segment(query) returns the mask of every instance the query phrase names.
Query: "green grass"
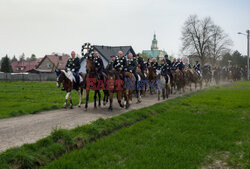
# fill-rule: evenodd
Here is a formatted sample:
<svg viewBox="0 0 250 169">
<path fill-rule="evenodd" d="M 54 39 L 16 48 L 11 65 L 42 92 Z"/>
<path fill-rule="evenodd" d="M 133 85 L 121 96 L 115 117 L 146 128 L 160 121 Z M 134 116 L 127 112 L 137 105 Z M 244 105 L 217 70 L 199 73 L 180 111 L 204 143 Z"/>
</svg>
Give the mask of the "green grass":
<svg viewBox="0 0 250 169">
<path fill-rule="evenodd" d="M 23 115 L 26 114 L 31 114 L 39 112 L 44 111 L 55 109 L 62 108 L 65 98 L 66 92 L 61 90 L 56 87 L 56 82 L 11 82 L 0 81 L 0 118 L 4 118 Z M 78 96 L 76 91 L 72 91 L 72 99 L 74 104 L 78 104 Z M 94 99 L 90 96 L 91 101 Z"/>
<path fill-rule="evenodd" d="M 86 145 L 85 149 L 76 150 L 49 164 L 46 168 L 56 169 L 73 168 L 77 169 L 84 168 L 172 168 L 198 168 L 207 163 L 213 162 L 204 160 L 209 156 L 220 159 L 224 158 L 216 154 L 224 154 L 229 151 L 229 155 L 225 161 L 230 166 L 236 168 L 250 168 L 249 160 L 250 158 L 249 137 L 250 125 L 249 121 L 250 113 L 250 82 L 241 82 L 232 86 L 224 88 L 218 87 L 208 89 L 198 94 L 176 99 L 166 102 L 158 104 L 139 111 L 150 112 L 157 112 L 157 114 L 137 123 L 129 128 L 124 128 L 114 133 L 91 144 Z"/>
<path fill-rule="evenodd" d="M 250 103 L 248 99 L 250 95 L 250 82 L 241 82 L 232 86 L 224 87 L 215 87 L 182 97 L 171 100 L 138 110 L 131 111 L 127 113 L 106 120 L 100 119 L 90 124 L 78 127 L 72 130 L 58 129 L 52 132 L 50 136 L 40 140 L 33 144 L 27 144 L 20 147 L 10 149 L 5 152 L 0 154 L 0 168 L 33 168 L 43 166 L 54 169 L 59 168 L 125 168 L 198 168 L 202 165 L 211 162 L 211 160 L 206 160 L 208 156 L 220 158 L 220 154 L 230 153 L 226 160 L 229 166 L 236 168 L 249 168 L 250 149 L 249 146 L 249 135 L 250 125 L 249 121 L 250 113 Z"/>
</svg>

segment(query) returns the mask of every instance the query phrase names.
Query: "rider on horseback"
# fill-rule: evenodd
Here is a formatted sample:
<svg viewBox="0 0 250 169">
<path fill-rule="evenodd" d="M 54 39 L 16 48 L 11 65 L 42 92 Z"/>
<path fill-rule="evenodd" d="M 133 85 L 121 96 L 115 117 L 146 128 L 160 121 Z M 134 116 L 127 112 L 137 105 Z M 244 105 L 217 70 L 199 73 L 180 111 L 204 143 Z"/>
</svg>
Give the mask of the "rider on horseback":
<svg viewBox="0 0 250 169">
<path fill-rule="evenodd" d="M 114 63 L 116 59 L 116 58 L 113 54 L 111 57 L 111 62 L 107 65 L 106 70 L 109 71 L 113 70 L 114 68 Z"/>
<path fill-rule="evenodd" d="M 172 65 L 171 61 L 168 59 L 168 55 L 167 54 L 164 56 L 164 60 L 166 65 L 166 72 L 170 77 L 172 80 L 173 76 L 170 69 Z"/>
<path fill-rule="evenodd" d="M 126 77 L 125 76 L 125 72 L 127 65 L 126 58 L 124 56 L 122 51 L 120 51 L 119 50 L 118 55 L 115 60 L 114 62 L 114 66 L 115 70 L 119 71 L 122 75 L 123 76 L 122 78 Z"/>
<path fill-rule="evenodd" d="M 167 82 L 168 82 L 167 71 L 167 67 L 168 67 L 166 62 L 164 58 L 163 60 L 162 58 L 161 63 L 158 68 L 159 69 L 162 76 L 164 76 L 164 77 L 166 81 Z"/>
<path fill-rule="evenodd" d="M 68 60 L 65 68 L 66 73 L 69 69 L 72 72 L 76 79 L 76 88 L 78 91 L 79 87 L 80 79 L 79 72 L 80 66 L 80 62 L 78 57 L 75 57 L 75 55 L 76 55 L 74 51 L 71 52 L 71 56 Z M 61 90 L 65 90 L 64 88 Z"/>
<path fill-rule="evenodd" d="M 136 60 L 138 64 L 138 66 L 140 66 L 141 71 L 142 75 L 144 75 L 144 71 L 146 68 L 146 64 L 145 66 L 144 60 L 138 53 L 136 56 Z"/>
<path fill-rule="evenodd" d="M 156 58 L 152 58 L 149 63 L 149 67 L 153 68 L 155 71 L 158 67 L 158 61 L 157 63 Z"/>
<path fill-rule="evenodd" d="M 95 68 L 96 72 L 98 75 L 100 79 L 100 80 L 104 80 L 103 72 L 104 66 L 103 61 L 99 56 L 98 52 L 96 51 L 94 51 L 93 58 L 93 60 L 95 64 Z"/>
<path fill-rule="evenodd" d="M 198 73 L 199 77 L 201 77 L 201 70 L 200 65 L 198 61 L 196 61 L 196 63 L 193 67 L 196 72 Z"/>
<path fill-rule="evenodd" d="M 184 65 L 182 61 L 181 62 L 180 58 L 178 58 L 175 66 L 177 68 L 182 72 L 182 73 L 184 77 Z"/>
<path fill-rule="evenodd" d="M 134 76 L 136 80 L 137 83 L 138 81 L 138 75 L 136 71 L 137 66 L 138 64 L 136 60 L 136 58 L 133 58 L 133 54 L 131 53 L 128 54 L 127 65 L 127 71 L 131 73 L 133 73 Z"/>
</svg>

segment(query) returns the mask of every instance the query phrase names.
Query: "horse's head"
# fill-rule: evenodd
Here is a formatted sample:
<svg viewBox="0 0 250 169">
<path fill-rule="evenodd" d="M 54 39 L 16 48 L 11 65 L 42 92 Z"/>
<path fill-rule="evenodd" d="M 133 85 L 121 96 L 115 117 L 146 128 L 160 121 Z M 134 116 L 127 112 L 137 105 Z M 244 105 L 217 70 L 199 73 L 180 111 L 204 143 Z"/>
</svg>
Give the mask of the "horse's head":
<svg viewBox="0 0 250 169">
<path fill-rule="evenodd" d="M 91 72 L 95 71 L 95 66 L 94 61 L 88 58 L 87 57 L 86 64 L 86 72 L 89 73 L 87 72 Z"/>
<path fill-rule="evenodd" d="M 60 70 L 55 70 L 57 78 L 57 87 L 59 88 L 61 84 L 62 83 L 63 83 L 65 78 L 64 73 Z"/>
</svg>

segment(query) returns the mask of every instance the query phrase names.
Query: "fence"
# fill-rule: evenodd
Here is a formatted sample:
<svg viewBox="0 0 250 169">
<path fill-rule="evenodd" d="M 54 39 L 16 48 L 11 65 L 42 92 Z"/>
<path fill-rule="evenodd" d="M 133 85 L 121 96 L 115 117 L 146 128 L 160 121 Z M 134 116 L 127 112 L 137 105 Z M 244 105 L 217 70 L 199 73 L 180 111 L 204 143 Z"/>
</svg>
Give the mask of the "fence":
<svg viewBox="0 0 250 169">
<path fill-rule="evenodd" d="M 5 80 L 22 81 L 55 81 L 56 79 L 56 75 L 53 71 L 53 73 L 0 73 L 0 80 Z"/>
</svg>

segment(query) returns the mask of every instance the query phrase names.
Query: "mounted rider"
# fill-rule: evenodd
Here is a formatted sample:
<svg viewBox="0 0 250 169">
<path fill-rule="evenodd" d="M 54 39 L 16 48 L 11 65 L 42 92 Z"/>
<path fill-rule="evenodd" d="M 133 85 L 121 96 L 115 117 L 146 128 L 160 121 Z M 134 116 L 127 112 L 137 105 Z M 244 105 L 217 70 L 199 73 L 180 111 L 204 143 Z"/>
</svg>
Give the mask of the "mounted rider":
<svg viewBox="0 0 250 169">
<path fill-rule="evenodd" d="M 76 88 L 78 91 L 79 87 L 80 79 L 79 73 L 80 65 L 80 61 L 78 57 L 75 57 L 76 54 L 73 50 L 71 53 L 71 57 L 69 58 L 65 67 L 65 71 L 68 72 L 66 71 L 71 71 L 73 74 L 76 80 Z M 62 90 L 64 90 L 63 88 Z"/>
<path fill-rule="evenodd" d="M 171 68 L 175 70 L 176 69 L 176 65 L 177 63 L 176 58 L 174 58 L 172 64 L 171 63 Z"/>
<path fill-rule="evenodd" d="M 144 71 L 146 68 L 146 64 L 145 66 L 144 59 L 138 54 L 137 53 L 136 58 L 137 63 L 141 70 L 141 72 L 144 76 Z"/>
<path fill-rule="evenodd" d="M 155 70 L 159 67 L 157 66 L 159 66 L 157 61 L 156 58 L 151 58 L 149 62 L 149 66 L 147 67 L 152 68 Z"/>
<path fill-rule="evenodd" d="M 164 77 L 167 83 L 168 81 L 167 72 L 168 66 L 164 58 L 163 60 L 162 58 L 161 63 L 158 67 L 158 70 L 160 70 L 160 73 L 163 77 L 164 75 Z"/>
<path fill-rule="evenodd" d="M 99 57 L 99 53 L 96 51 L 94 51 L 93 58 L 93 59 L 95 66 L 96 73 L 97 73 L 100 79 L 100 80 L 104 80 L 103 72 L 104 68 L 103 60 Z"/>
<path fill-rule="evenodd" d="M 112 71 L 114 68 L 114 63 L 116 59 L 116 56 L 112 55 L 113 56 L 109 56 L 111 57 L 111 61 L 109 63 L 106 68 L 106 71 Z"/>
<path fill-rule="evenodd" d="M 170 69 L 171 69 L 172 65 L 171 61 L 168 59 L 168 55 L 167 54 L 164 56 L 164 60 L 166 65 L 166 73 L 171 77 L 169 78 L 173 79 L 173 77 L 172 73 Z"/>
<path fill-rule="evenodd" d="M 193 67 L 194 69 L 197 73 L 200 78 L 201 76 L 201 67 L 198 61 L 196 61 L 195 65 Z"/>
<path fill-rule="evenodd" d="M 123 80 L 125 76 L 125 72 L 127 68 L 127 64 L 125 56 L 124 56 L 122 51 L 119 51 L 118 54 L 119 55 L 115 58 L 114 65 L 115 70 L 121 73 Z"/>
<path fill-rule="evenodd" d="M 128 54 L 127 65 L 127 71 L 131 73 L 133 73 L 133 74 L 135 78 L 137 82 L 138 80 L 138 73 L 137 75 L 136 69 L 138 65 L 136 58 L 134 58 L 132 53 L 130 53 Z"/>
<path fill-rule="evenodd" d="M 184 77 L 184 65 L 182 61 L 181 62 L 180 58 L 178 58 L 176 63 L 175 65 L 176 69 L 177 67 L 182 73 Z"/>
</svg>

